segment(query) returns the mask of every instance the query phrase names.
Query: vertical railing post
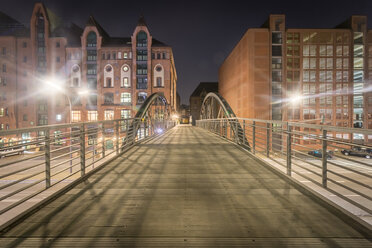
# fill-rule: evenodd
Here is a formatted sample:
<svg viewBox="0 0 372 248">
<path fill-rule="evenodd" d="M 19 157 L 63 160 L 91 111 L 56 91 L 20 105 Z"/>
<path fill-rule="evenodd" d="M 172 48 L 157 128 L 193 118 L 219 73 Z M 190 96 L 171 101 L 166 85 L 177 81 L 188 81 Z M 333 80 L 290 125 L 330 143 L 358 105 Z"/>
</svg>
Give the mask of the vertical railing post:
<svg viewBox="0 0 372 248">
<path fill-rule="evenodd" d="M 50 136 L 49 129 L 46 129 L 45 132 L 45 170 L 45 178 L 46 188 L 49 188 L 51 185 L 51 170 L 50 172 L 51 163 L 50 140 Z"/>
<path fill-rule="evenodd" d="M 115 122 L 115 129 L 116 145 L 116 155 L 120 154 L 119 153 L 119 138 L 120 140 L 119 126 L 120 120 L 116 121 Z"/>
<path fill-rule="evenodd" d="M 144 122 L 144 136 L 145 140 L 147 136 L 146 130 L 147 132 L 147 117 Z"/>
<path fill-rule="evenodd" d="M 269 157 L 270 157 L 270 123 L 267 123 L 266 128 L 266 156 Z"/>
<path fill-rule="evenodd" d="M 254 121 L 253 120 L 252 127 L 253 125 L 252 130 L 252 148 L 253 154 L 255 154 L 256 142 L 256 122 Z"/>
<path fill-rule="evenodd" d="M 83 123 L 80 127 L 80 158 L 81 172 L 81 176 L 84 176 L 85 174 L 85 141 L 85 127 Z M 93 155 L 94 157 L 94 154 Z"/>
<path fill-rule="evenodd" d="M 243 145 L 246 145 L 246 137 L 245 132 L 246 134 L 245 127 L 246 127 L 245 120 L 243 120 Z"/>
<path fill-rule="evenodd" d="M 327 130 L 324 130 L 323 128 L 322 143 L 322 186 L 325 188 L 327 188 L 327 152 Z"/>
<path fill-rule="evenodd" d="M 228 121 L 230 125 L 230 140 L 232 140 L 232 127 L 231 122 L 229 119 Z"/>
<path fill-rule="evenodd" d="M 102 147 L 102 158 L 106 157 L 105 156 L 105 148 L 106 150 L 105 145 L 105 134 L 104 123 L 102 123 L 102 139 L 101 143 Z"/>
<path fill-rule="evenodd" d="M 291 176 L 291 141 L 292 137 L 291 132 L 291 128 L 288 122 L 287 123 L 287 175 L 290 176 Z"/>
</svg>

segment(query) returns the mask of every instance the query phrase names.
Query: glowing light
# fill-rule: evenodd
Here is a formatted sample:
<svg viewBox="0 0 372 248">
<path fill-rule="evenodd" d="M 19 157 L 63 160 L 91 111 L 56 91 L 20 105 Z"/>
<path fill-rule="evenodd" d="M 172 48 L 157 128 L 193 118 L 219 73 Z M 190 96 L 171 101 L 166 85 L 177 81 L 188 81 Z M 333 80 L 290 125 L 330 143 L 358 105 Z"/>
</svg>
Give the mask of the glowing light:
<svg viewBox="0 0 372 248">
<path fill-rule="evenodd" d="M 175 114 L 173 115 L 172 116 L 173 119 L 178 119 L 180 117 L 176 114 Z"/>
<path fill-rule="evenodd" d="M 161 128 L 157 128 L 156 130 L 155 128 L 155 133 L 158 134 L 160 134 L 164 132 L 165 131 Z"/>
<path fill-rule="evenodd" d="M 302 96 L 300 95 L 294 95 L 289 98 L 289 102 L 292 104 L 296 104 L 300 103 L 301 99 L 302 101 Z"/>
</svg>

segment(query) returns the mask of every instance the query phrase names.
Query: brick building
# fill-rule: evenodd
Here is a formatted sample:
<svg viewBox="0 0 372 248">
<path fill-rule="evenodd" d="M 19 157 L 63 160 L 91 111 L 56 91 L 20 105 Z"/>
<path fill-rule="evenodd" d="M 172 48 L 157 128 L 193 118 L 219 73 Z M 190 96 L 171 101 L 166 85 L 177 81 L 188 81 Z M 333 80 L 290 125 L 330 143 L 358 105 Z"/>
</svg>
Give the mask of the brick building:
<svg viewBox="0 0 372 248">
<path fill-rule="evenodd" d="M 36 3 L 32 13 L 29 28 L 3 13 L 0 14 L 0 130 L 30 127 L 42 125 L 86 121 L 92 121 L 133 117 L 140 106 L 148 96 L 158 91 L 163 94 L 174 111 L 176 107 L 176 87 L 177 77 L 172 48 L 152 37 L 142 16 L 130 37 L 111 37 L 98 23 L 91 15 L 85 27 L 81 28 L 73 24 L 67 27 L 64 22 L 42 3 Z M 69 101 L 72 106 L 71 115 Z"/>
<path fill-rule="evenodd" d="M 225 60 L 219 70 L 219 92 L 229 103 L 237 115 L 241 117 L 289 121 L 297 121 L 346 127 L 353 127 L 372 128 L 372 67 L 372 30 L 367 30 L 367 18 L 363 16 L 353 16 L 345 22 L 332 29 L 305 29 L 285 28 L 285 15 L 270 15 L 268 21 L 260 28 L 249 28 Z M 340 138 L 352 138 L 339 134 L 334 134 Z"/>
<path fill-rule="evenodd" d="M 193 92 L 190 97 L 189 99 L 190 109 L 190 113 L 192 117 L 192 124 L 195 125 L 195 121 L 200 119 L 200 115 L 201 107 L 204 97 L 210 92 L 218 92 L 218 83 L 216 82 L 201 82 Z"/>
</svg>

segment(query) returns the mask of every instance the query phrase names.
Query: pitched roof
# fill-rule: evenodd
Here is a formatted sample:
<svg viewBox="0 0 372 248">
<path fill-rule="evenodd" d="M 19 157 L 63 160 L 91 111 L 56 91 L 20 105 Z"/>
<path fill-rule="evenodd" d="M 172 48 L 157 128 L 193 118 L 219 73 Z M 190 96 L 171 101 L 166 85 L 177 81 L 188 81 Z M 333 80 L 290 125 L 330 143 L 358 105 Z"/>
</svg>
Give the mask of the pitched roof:
<svg viewBox="0 0 372 248">
<path fill-rule="evenodd" d="M 29 30 L 22 24 L 16 20 L 2 12 L 0 12 L 0 36 L 23 36 L 28 34 L 29 32 Z"/>
<path fill-rule="evenodd" d="M 218 92 L 218 82 L 201 82 L 194 91 L 191 95 L 190 97 L 200 97 L 203 92 L 207 93 L 212 92 Z"/>
<path fill-rule="evenodd" d="M 81 45 L 81 34 L 83 33 L 83 29 L 76 25 L 77 24 L 72 23 L 69 27 L 59 27 L 56 29 L 54 31 L 52 35 L 54 37 L 65 37 L 67 40 L 67 46 L 72 47 L 80 47 Z"/>
<path fill-rule="evenodd" d="M 141 14 L 137 24 L 137 26 L 147 26 L 147 24 L 146 24 L 144 16 Z"/>
<path fill-rule="evenodd" d="M 86 26 L 95 26 L 97 29 L 100 35 L 105 38 L 110 36 L 108 34 L 105 30 L 104 30 L 102 26 L 98 23 L 92 15 L 91 14 L 87 22 Z"/>
</svg>

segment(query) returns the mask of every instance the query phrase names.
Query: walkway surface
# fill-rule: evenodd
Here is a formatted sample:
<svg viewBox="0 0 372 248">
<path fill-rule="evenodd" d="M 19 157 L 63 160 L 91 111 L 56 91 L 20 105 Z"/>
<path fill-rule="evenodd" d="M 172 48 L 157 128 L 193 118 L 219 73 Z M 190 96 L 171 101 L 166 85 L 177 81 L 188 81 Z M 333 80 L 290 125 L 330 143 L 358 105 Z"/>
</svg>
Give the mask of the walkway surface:
<svg viewBox="0 0 372 248">
<path fill-rule="evenodd" d="M 315 202 L 265 167 L 255 161 L 246 153 L 235 146 L 204 130 L 194 127 L 176 127 L 164 135 L 146 143 L 136 146 L 71 190 L 26 219 L 21 223 L 0 236 L 0 247 L 242 247 L 371 247 L 372 243 L 325 208 Z"/>
</svg>

